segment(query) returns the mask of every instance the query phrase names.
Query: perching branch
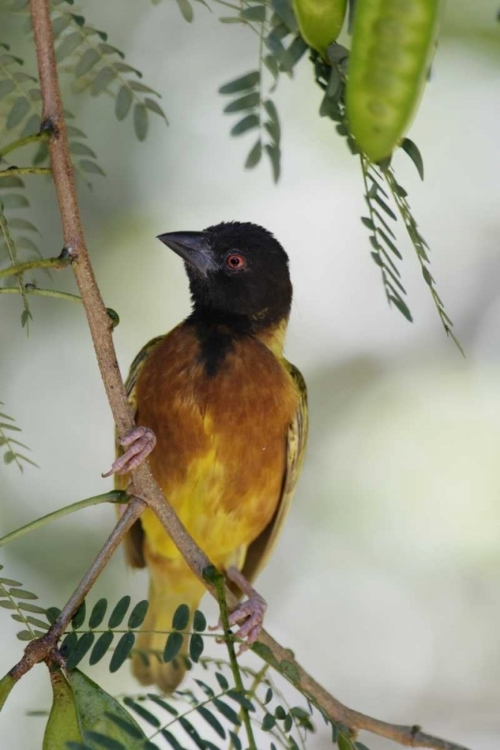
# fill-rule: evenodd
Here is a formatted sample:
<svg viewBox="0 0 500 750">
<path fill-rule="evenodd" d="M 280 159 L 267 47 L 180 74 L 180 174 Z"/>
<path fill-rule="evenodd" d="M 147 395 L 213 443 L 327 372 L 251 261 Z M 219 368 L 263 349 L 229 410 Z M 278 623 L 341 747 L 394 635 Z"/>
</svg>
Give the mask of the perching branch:
<svg viewBox="0 0 500 750">
<path fill-rule="evenodd" d="M 51 163 L 61 217 L 65 247 L 73 260 L 73 268 L 87 316 L 100 370 L 119 436 L 123 436 L 133 428 L 133 419 L 119 371 L 111 334 L 112 326 L 95 280 L 87 251 L 78 207 L 60 94 L 48 0 L 30 0 L 43 104 L 43 125 L 52 132 L 49 144 Z M 17 679 L 38 662 L 49 658 L 72 615 L 132 523 L 146 506 L 153 510 L 193 571 L 212 594 L 216 595 L 214 587 L 203 578 L 203 572 L 210 562 L 188 533 L 163 495 L 145 463 L 133 472 L 133 498 L 95 561 L 47 635 L 30 643 L 21 662 L 9 674 Z M 437 750 L 466 750 L 462 746 L 420 732 L 419 728 L 389 724 L 349 709 L 334 698 L 297 664 L 293 656 L 263 630 L 253 650 L 284 675 L 327 716 L 355 731 L 365 730 L 408 746 L 433 748 Z M 226 598 L 230 611 L 238 604 L 235 596 L 226 589 Z"/>
</svg>

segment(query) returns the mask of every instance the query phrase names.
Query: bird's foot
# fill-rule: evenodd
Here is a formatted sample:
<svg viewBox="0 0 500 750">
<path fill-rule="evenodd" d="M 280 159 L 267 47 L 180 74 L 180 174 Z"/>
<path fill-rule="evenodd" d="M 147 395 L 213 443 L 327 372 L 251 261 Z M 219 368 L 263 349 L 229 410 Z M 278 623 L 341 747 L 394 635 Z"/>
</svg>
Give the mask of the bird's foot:
<svg viewBox="0 0 500 750">
<path fill-rule="evenodd" d="M 229 615 L 228 620 L 230 626 L 241 625 L 234 635 L 237 638 L 245 641 L 240 647 L 238 654 L 243 652 L 257 640 L 262 629 L 265 613 L 267 608 L 267 604 L 265 600 L 251 585 L 238 569 L 234 567 L 230 567 L 226 572 L 227 577 L 239 587 L 249 598 L 241 604 Z"/>
<path fill-rule="evenodd" d="M 130 432 L 117 441 L 127 450 L 113 462 L 110 470 L 101 476 L 105 478 L 115 474 L 122 475 L 128 473 L 143 463 L 154 448 L 156 444 L 156 437 L 152 430 L 146 427 L 136 427 Z"/>
</svg>

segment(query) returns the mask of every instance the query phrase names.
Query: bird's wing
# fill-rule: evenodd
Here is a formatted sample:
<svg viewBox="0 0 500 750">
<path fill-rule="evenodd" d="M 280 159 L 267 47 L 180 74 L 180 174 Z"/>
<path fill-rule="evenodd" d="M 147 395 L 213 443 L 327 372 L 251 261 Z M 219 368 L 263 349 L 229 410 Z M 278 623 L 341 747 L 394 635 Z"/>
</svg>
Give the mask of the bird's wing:
<svg viewBox="0 0 500 750">
<path fill-rule="evenodd" d="M 138 377 L 145 362 L 155 347 L 163 340 L 164 336 L 158 336 L 150 341 L 142 348 L 133 361 L 125 385 L 128 400 L 134 411 L 134 417 L 137 417 L 136 385 Z M 126 561 L 131 567 L 138 568 L 142 568 L 146 565 L 143 552 L 143 541 L 144 533 L 140 521 L 136 521 L 124 538 L 124 544 Z M 115 475 L 115 489 L 127 490 L 128 482 L 128 475 L 119 476 Z M 122 449 L 116 440 L 115 446 L 117 456 L 121 455 Z"/>
<path fill-rule="evenodd" d="M 249 546 L 242 570 L 243 574 L 249 581 L 253 581 L 264 566 L 273 550 L 290 506 L 291 501 L 304 459 L 308 430 L 308 417 L 307 390 L 305 382 L 299 370 L 293 365 L 285 360 L 285 365 L 295 384 L 300 394 L 299 406 L 288 430 L 287 439 L 287 459 L 281 494 L 276 511 L 269 524 Z"/>
</svg>

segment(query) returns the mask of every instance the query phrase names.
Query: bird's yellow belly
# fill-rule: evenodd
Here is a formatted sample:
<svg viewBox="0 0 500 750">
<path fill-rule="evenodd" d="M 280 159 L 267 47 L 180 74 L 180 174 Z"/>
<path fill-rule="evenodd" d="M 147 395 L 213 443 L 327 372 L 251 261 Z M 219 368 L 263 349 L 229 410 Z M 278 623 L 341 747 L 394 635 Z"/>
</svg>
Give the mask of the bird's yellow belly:
<svg viewBox="0 0 500 750">
<path fill-rule="evenodd" d="M 213 450 L 192 462 L 182 483 L 162 481 L 163 491 L 187 530 L 213 563 L 222 568 L 232 565 L 241 566 L 248 546 L 268 524 L 277 506 L 283 473 L 285 444 L 284 439 L 274 452 L 276 460 L 271 463 L 257 461 L 260 457 L 256 450 L 248 451 L 247 462 L 253 466 L 251 474 L 235 471 L 232 465 L 217 458 L 217 451 Z M 180 558 L 180 553 L 152 511 L 146 511 L 141 519 L 146 535 L 148 550 L 155 555 L 173 560 Z M 251 482 L 245 480 L 245 476 L 251 478 Z"/>
</svg>

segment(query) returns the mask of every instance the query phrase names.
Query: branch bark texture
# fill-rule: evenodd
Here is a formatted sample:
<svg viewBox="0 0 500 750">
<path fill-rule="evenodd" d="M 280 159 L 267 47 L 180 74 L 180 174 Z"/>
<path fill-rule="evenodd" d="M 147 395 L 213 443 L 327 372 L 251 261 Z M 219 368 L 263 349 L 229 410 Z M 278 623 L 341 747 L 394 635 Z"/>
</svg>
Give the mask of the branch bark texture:
<svg viewBox="0 0 500 750">
<path fill-rule="evenodd" d="M 118 433 L 121 437 L 133 429 L 134 423 L 119 370 L 112 338 L 112 326 L 96 282 L 86 246 L 80 215 L 63 113 L 54 49 L 49 0 L 30 0 L 43 106 L 43 128 L 51 132 L 49 147 L 52 171 L 61 218 L 64 244 L 73 261 L 72 266 L 86 313 L 98 363 Z M 102 569 L 133 520 L 137 517 L 146 505 L 154 511 L 194 572 L 215 597 L 217 591 L 203 577 L 203 571 L 210 563 L 203 551 L 196 545 L 164 496 L 146 464 L 133 472 L 133 499 L 124 524 L 124 515 L 65 608 L 56 625 L 59 634 Z M 262 631 L 255 651 L 279 670 L 284 661 L 289 668 L 281 672 L 322 711 L 334 721 L 342 723 L 354 731 L 365 730 L 390 739 L 407 746 L 433 748 L 437 750 L 467 750 L 460 745 L 425 734 L 416 727 L 393 725 L 362 714 L 343 705 L 320 685 L 294 660 L 289 651 L 276 642 L 267 632 Z M 37 653 L 37 641 L 32 641 L 23 659 L 11 673 L 19 676 L 48 655 L 40 648 Z M 230 611 L 238 602 L 231 591 L 225 590 Z"/>
</svg>

